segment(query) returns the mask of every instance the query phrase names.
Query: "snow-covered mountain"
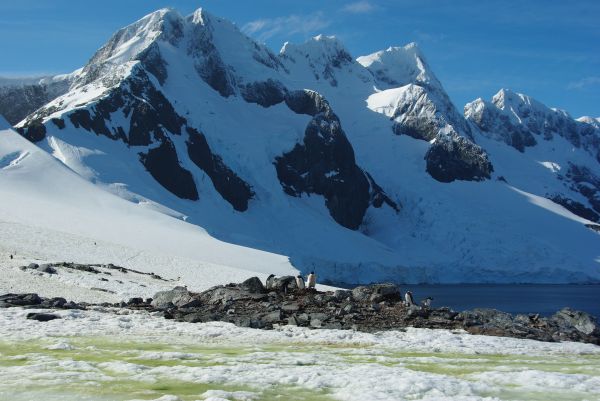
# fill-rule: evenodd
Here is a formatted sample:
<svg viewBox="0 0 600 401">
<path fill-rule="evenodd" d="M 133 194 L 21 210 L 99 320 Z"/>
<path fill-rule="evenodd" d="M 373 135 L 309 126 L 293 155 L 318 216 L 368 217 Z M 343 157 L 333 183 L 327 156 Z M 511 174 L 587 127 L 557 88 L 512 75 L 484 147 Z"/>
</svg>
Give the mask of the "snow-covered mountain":
<svg viewBox="0 0 600 401">
<path fill-rule="evenodd" d="M 519 188 L 530 188 L 533 192 L 550 199 L 583 218 L 596 222 L 600 222 L 600 126 L 597 120 L 588 117 L 575 120 L 564 110 L 552 109 L 525 95 L 502 89 L 489 102 L 479 99 L 465 106 L 465 117 L 477 125 L 484 136 L 511 146 L 523 154 L 515 156 L 523 160 L 527 160 L 532 165 L 524 171 L 514 171 L 509 181 L 519 180 Z M 537 169 L 545 170 L 542 178 L 526 177 L 527 172 Z"/>
<path fill-rule="evenodd" d="M 53 76 L 45 76 L 33 78 L 4 78 L 0 77 L 0 115 L 3 115 L 10 123 L 15 124 L 40 107 L 59 96 L 67 92 L 79 73 L 79 70 L 72 73 Z"/>
<path fill-rule="evenodd" d="M 222 241 L 285 256 L 301 271 L 316 269 L 321 279 L 353 283 L 377 280 L 405 282 L 583 282 L 600 280 L 600 235 L 588 228 L 595 219 L 557 198 L 555 194 L 594 208 L 584 189 L 596 185 L 585 180 L 598 176 L 598 128 L 587 121 L 574 122 L 580 140 L 576 146 L 572 133 L 565 130 L 571 117 L 549 119 L 557 123 L 550 140 L 540 138 L 534 147 L 518 147 L 513 131 L 529 145 L 524 126 L 533 138 L 549 136 L 543 117 L 523 119 L 531 102 L 514 99 L 491 104 L 479 100 L 467 106 L 465 119 L 456 109 L 416 45 L 390 48 L 355 60 L 341 42 L 334 37 L 318 36 L 302 44 L 286 43 L 278 54 L 249 38 L 234 25 L 201 9 L 185 17 L 170 9 L 160 10 L 115 33 L 81 70 L 71 75 L 67 91 L 40 107 L 15 126 L 19 132 L 96 187 L 139 205 L 151 203 L 172 219 L 182 218 Z"/>
</svg>

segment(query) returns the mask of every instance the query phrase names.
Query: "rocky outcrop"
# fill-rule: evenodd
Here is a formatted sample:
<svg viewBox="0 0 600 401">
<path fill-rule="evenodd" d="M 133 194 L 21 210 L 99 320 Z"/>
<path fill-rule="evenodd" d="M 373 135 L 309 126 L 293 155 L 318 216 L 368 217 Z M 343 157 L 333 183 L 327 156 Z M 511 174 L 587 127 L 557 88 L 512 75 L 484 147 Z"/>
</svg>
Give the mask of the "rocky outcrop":
<svg viewBox="0 0 600 401">
<path fill-rule="evenodd" d="M 569 163 L 568 169 L 565 175 L 560 177 L 569 184 L 569 188 L 586 198 L 594 213 L 600 215 L 600 177 L 587 167 Z M 599 221 L 597 220 L 589 219 L 593 221 Z"/>
<path fill-rule="evenodd" d="M 241 96 L 248 102 L 258 104 L 264 107 L 270 107 L 284 101 L 287 90 L 281 83 L 272 79 L 267 79 L 269 80 L 258 82 L 250 83 L 240 87 Z"/>
<path fill-rule="evenodd" d="M 223 198 L 231 204 L 236 211 L 244 211 L 248 209 L 248 202 L 254 195 L 250 185 L 239 177 L 228 167 L 224 163 L 220 157 L 212 152 L 203 134 L 193 128 L 187 127 L 188 139 L 186 142 L 189 159 L 201 169 L 209 176 L 215 188 Z"/>
<path fill-rule="evenodd" d="M 198 193 L 193 176 L 190 172 L 182 167 L 179 162 L 175 148 L 170 140 L 164 140 L 159 147 L 149 149 L 146 153 L 140 153 L 140 160 L 151 175 L 165 188 L 180 198 L 184 199 L 195 200 L 199 199 Z"/>
<path fill-rule="evenodd" d="M 505 143 L 523 153 L 525 148 L 535 146 L 537 142 L 534 136 L 527 128 L 512 122 L 511 117 L 482 99 L 478 99 L 473 102 L 466 105 L 464 109 L 466 118 L 475 123 L 485 135 Z"/>
<path fill-rule="evenodd" d="M 4 86 L 0 86 L 0 115 L 4 116 L 9 123 L 15 125 L 36 110 L 56 98 L 67 92 L 75 76 L 76 75 L 60 75 L 62 76 L 40 78 L 37 82 L 26 83 L 22 84 L 18 83 L 8 83 Z"/>
<path fill-rule="evenodd" d="M 465 117 L 479 127 L 483 134 L 493 139 L 505 142 L 522 152 L 526 147 L 533 146 L 540 140 L 549 141 L 556 136 L 562 137 L 575 147 L 584 149 L 600 162 L 600 130 L 592 123 L 576 120 L 563 110 L 552 109 L 528 96 L 505 89 L 502 89 L 493 97 L 491 103 L 480 98 L 466 105 L 464 111 Z"/>
<path fill-rule="evenodd" d="M 297 91 L 286 94 L 285 102 L 294 112 L 313 116 L 306 129 L 303 143 L 297 145 L 290 151 L 274 159 L 278 178 L 287 194 L 298 197 L 304 193 L 323 195 L 331 215 L 340 225 L 355 230 L 360 226 L 367 209 L 371 204 L 380 206 L 385 202 L 398 210 L 398 206 L 388 198 L 383 191 L 356 163 L 353 149 L 341 127 L 341 123 L 328 104 L 318 93 L 311 91 Z"/>
<path fill-rule="evenodd" d="M 486 154 L 483 149 L 466 138 L 453 134 L 449 134 L 451 135 L 439 137 L 432 145 L 425 155 L 427 172 L 435 179 L 441 182 L 451 182 L 455 180 L 480 181 L 491 178 L 493 167 Z"/>
<path fill-rule="evenodd" d="M 255 276 L 239 284 L 233 283 L 214 287 L 200 293 L 191 292 L 184 287 L 176 287 L 172 290 L 158 292 L 152 299 L 132 298 L 126 303 L 93 305 L 95 310 L 99 307 L 126 308 L 162 313 L 164 318 L 193 323 L 216 321 L 228 322 L 244 327 L 268 329 L 283 325 L 303 326 L 315 329 L 348 329 L 372 332 L 384 330 L 398 330 L 408 327 L 447 329 L 463 329 L 472 334 L 478 334 L 532 339 L 544 341 L 575 341 L 591 343 L 600 345 L 600 328 L 596 319 L 587 313 L 566 308 L 549 317 L 541 317 L 537 315 L 513 315 L 493 309 L 474 309 L 458 313 L 446 307 L 430 308 L 402 303 L 400 290 L 395 284 L 387 283 L 356 287 L 352 291 L 340 290 L 323 292 L 312 289 L 297 289 L 293 276 L 271 278 L 267 287 Z M 41 309 L 87 309 L 91 304 L 67 302 L 64 298 L 44 298 L 34 294 L 5 294 L 0 297 L 0 307 L 21 307 Z M 44 321 L 49 313 L 34 312 L 40 316 L 28 318 Z"/>
<path fill-rule="evenodd" d="M 547 197 L 554 202 L 564 207 L 568 210 L 574 214 L 583 218 L 591 221 L 596 222 L 600 221 L 600 215 L 593 210 L 587 207 L 581 203 L 574 200 L 566 197 L 560 194 L 557 194 Z"/>
</svg>

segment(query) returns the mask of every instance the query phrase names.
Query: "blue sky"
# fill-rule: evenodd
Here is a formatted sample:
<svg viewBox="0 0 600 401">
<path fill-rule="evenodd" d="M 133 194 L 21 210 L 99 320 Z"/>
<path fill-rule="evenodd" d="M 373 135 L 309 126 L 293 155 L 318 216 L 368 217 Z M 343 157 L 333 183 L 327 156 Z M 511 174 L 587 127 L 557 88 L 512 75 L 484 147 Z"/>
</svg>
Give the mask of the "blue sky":
<svg viewBox="0 0 600 401">
<path fill-rule="evenodd" d="M 580 0 L 573 2 L 554 0 L 379 0 L 303 0 L 299 1 L 275 0 L 234 1 L 216 0 L 193 1 L 189 0 L 105 0 L 98 2 L 71 0 L 0 0 L 0 48 L 3 54 L 0 75 L 11 76 L 69 72 L 83 65 L 114 31 L 159 8 L 172 6 L 185 15 L 200 7 L 234 22 L 250 35 L 277 51 L 285 41 L 299 42 L 320 33 L 338 36 L 355 57 L 395 45 L 402 45 L 414 41 L 420 45 L 429 63 L 459 109 L 467 102 L 479 97 L 488 99 L 502 87 L 531 95 L 549 106 L 563 108 L 576 117 L 583 115 L 600 116 L 600 0 Z"/>
</svg>

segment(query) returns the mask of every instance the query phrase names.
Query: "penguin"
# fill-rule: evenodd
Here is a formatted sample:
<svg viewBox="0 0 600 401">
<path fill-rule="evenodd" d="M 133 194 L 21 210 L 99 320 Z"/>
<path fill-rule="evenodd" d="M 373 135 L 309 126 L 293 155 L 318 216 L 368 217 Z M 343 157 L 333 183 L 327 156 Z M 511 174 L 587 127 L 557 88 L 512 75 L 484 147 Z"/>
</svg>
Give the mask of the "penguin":
<svg viewBox="0 0 600 401">
<path fill-rule="evenodd" d="M 270 274 L 267 278 L 266 280 L 266 284 L 265 286 L 267 290 L 271 290 L 273 285 L 273 281 L 275 277 L 275 275 L 274 274 Z"/>
<path fill-rule="evenodd" d="M 431 304 L 431 302 L 433 299 L 432 297 L 428 297 L 421 301 L 422 306 L 426 308 L 430 308 Z"/>
<path fill-rule="evenodd" d="M 308 288 L 315 288 L 316 284 L 316 275 L 313 270 L 308 276 L 307 281 Z"/>
<path fill-rule="evenodd" d="M 306 288 L 304 279 L 303 278 L 301 275 L 298 275 L 296 278 L 296 285 L 299 290 L 303 290 Z"/>
<path fill-rule="evenodd" d="M 10 255 L 10 259 L 12 260 L 13 259 L 13 255 L 11 253 Z"/>
<path fill-rule="evenodd" d="M 405 294 L 405 302 L 406 306 L 411 306 L 415 305 L 413 297 L 411 291 L 407 291 Z"/>
</svg>

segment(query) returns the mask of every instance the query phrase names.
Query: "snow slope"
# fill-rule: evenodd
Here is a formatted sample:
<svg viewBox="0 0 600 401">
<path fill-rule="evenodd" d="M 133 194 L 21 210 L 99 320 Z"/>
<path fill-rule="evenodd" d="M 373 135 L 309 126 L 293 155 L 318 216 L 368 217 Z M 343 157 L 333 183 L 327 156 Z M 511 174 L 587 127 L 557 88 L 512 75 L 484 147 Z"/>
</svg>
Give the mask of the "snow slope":
<svg viewBox="0 0 600 401">
<path fill-rule="evenodd" d="M 2 203 L 0 210 L 1 250 L 4 266 L 9 252 L 19 256 L 14 264 L 31 260 L 52 261 L 72 260 L 91 263 L 112 263 L 144 271 L 153 272 L 170 279 L 181 278 L 181 282 L 199 290 L 221 283 L 243 280 L 252 275 L 265 276 L 272 272 L 278 274 L 290 274 L 295 272 L 287 257 L 229 244 L 213 238 L 203 229 L 157 211 L 146 202 L 134 203 L 123 199 L 87 181 L 44 151 L 20 136 L 4 123 L 0 131 L 0 196 Z M 149 288 L 146 296 L 154 295 Z"/>
<path fill-rule="evenodd" d="M 269 272 L 291 265 L 304 272 L 316 269 L 322 279 L 352 283 L 388 280 L 403 282 L 583 282 L 600 280 L 600 236 L 584 225 L 593 223 L 556 204 L 539 198 L 547 195 L 542 189 L 556 181 L 552 170 L 566 161 L 546 157 L 548 151 L 571 152 L 560 134 L 552 145 L 541 145 L 534 161 L 482 131 L 459 114 L 416 46 L 396 47 L 354 60 L 337 38 L 318 36 L 302 44 L 285 44 L 278 55 L 247 37 L 233 24 L 200 10 L 186 17 L 164 8 L 117 32 L 86 65 L 69 92 L 36 111 L 18 125 L 24 134 L 98 190 L 111 192 L 126 200 L 123 207 L 155 214 L 175 225 L 165 238 L 177 238 L 160 244 L 158 229 L 152 240 L 130 234 L 115 238 L 109 227 L 99 226 L 96 233 L 104 239 L 195 258 L 184 244 L 191 244 L 198 235 L 211 243 L 216 239 L 260 250 L 247 260 L 212 252 L 208 262 Z M 188 149 L 194 131 L 204 135 L 213 163 L 230 172 L 223 181 L 244 182 L 253 194 L 242 207 L 235 207 L 219 184 L 219 177 L 195 162 Z M 431 150 L 442 148 L 450 165 L 478 158 L 491 161 L 490 179 L 439 181 L 429 173 Z M 357 231 L 336 221 L 331 205 L 350 204 L 362 196 L 360 177 L 368 175 L 369 202 Z M 274 165 L 287 155 L 290 162 L 287 171 L 305 186 L 294 194 Z M 325 155 L 331 142 L 344 151 L 314 159 L 306 172 L 293 169 L 311 154 Z M 292 102 L 298 93 L 328 112 L 312 113 Z M 172 188 L 159 181 L 162 173 L 187 182 L 187 188 Z M 398 208 L 376 204 L 372 197 L 377 186 Z M 152 170 L 144 160 L 160 149 L 164 166 Z M 60 227 L 52 216 L 43 215 L 26 222 L 35 226 L 46 219 L 48 226 Z M 349 163 L 356 174 L 340 177 Z M 344 185 L 358 176 L 357 184 L 344 192 Z M 81 227 L 70 222 L 67 231 L 80 233 Z M 312 146 L 308 133 L 319 126 Z M 288 154 L 310 147 L 302 157 Z M 325 192 L 313 189 L 325 181 Z M 259 262 L 261 254 L 272 262 Z M 352 215 L 363 212 L 344 209 Z"/>
</svg>

